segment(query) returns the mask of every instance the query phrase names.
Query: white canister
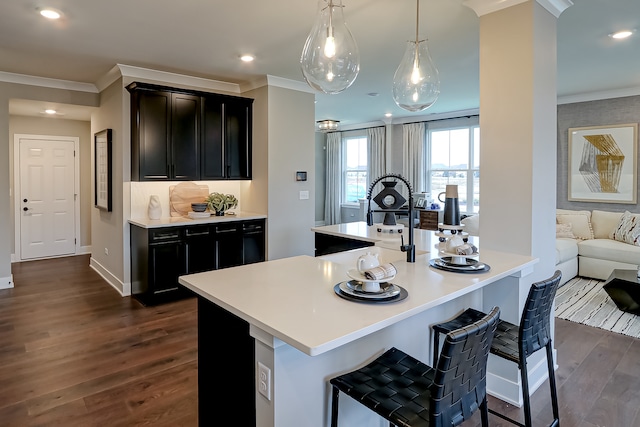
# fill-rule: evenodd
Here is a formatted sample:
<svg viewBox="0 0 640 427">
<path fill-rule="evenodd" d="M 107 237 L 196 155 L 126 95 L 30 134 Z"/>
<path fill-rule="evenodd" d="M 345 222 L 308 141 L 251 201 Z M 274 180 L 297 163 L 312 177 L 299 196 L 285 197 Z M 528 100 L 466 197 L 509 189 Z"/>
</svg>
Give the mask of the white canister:
<svg viewBox="0 0 640 427">
<path fill-rule="evenodd" d="M 159 196 L 155 195 L 151 195 L 150 198 L 148 208 L 148 215 L 149 219 L 154 220 L 160 219 L 162 215 L 162 210 L 159 198 Z"/>
</svg>

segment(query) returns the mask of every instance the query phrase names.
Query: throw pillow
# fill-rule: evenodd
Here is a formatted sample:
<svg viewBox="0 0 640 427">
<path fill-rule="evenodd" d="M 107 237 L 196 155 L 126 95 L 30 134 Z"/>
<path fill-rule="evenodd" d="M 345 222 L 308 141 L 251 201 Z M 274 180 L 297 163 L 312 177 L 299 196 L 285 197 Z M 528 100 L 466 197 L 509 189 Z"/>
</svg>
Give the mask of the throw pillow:
<svg viewBox="0 0 640 427">
<path fill-rule="evenodd" d="M 573 233 L 571 224 L 556 224 L 556 238 L 568 238 L 575 239 L 576 237 Z"/>
<path fill-rule="evenodd" d="M 571 224 L 573 234 L 579 239 L 586 240 L 594 238 L 594 236 L 590 220 L 590 212 L 580 212 L 576 211 L 576 213 L 570 214 L 564 214 L 557 213 L 556 218 L 558 224 Z"/>
<path fill-rule="evenodd" d="M 612 233 L 618 225 L 622 216 L 622 212 L 614 212 L 593 210 L 591 216 L 591 223 L 593 230 L 595 239 L 609 239 Z"/>
<path fill-rule="evenodd" d="M 614 240 L 624 242 L 633 245 L 640 246 L 640 214 L 633 214 L 626 210 L 622 216 L 618 225 L 611 234 L 610 238 Z"/>
</svg>

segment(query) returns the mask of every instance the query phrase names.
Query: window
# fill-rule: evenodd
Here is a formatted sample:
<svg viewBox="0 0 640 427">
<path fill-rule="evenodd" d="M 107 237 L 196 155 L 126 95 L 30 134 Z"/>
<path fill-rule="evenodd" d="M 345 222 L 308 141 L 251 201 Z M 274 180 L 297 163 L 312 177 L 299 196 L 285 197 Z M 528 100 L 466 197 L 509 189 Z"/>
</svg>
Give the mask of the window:
<svg viewBox="0 0 640 427">
<path fill-rule="evenodd" d="M 359 199 L 365 198 L 368 186 L 367 175 L 367 138 L 362 136 L 357 137 L 347 137 L 343 139 L 346 156 L 344 175 L 342 182 L 344 186 L 344 196 L 343 203 L 358 203 Z"/>
<path fill-rule="evenodd" d="M 445 191 L 447 184 L 454 184 L 458 185 L 459 204 L 461 213 L 467 213 L 478 212 L 479 206 L 479 145 L 480 141 L 479 126 L 473 125 L 461 127 L 434 129 L 429 131 L 427 154 L 429 159 L 428 163 L 427 180 L 431 195 L 435 202 L 438 202 L 437 198 L 440 193 Z"/>
</svg>

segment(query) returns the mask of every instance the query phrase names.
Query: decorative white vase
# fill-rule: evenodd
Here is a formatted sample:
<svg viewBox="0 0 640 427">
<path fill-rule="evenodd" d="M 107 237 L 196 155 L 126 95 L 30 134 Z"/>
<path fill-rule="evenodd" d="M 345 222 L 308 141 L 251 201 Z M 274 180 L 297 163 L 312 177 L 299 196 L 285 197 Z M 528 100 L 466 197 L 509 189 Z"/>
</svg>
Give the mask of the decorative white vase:
<svg viewBox="0 0 640 427">
<path fill-rule="evenodd" d="M 154 220 L 160 219 L 162 215 L 162 210 L 161 205 L 159 200 L 159 196 L 155 195 L 151 195 L 150 198 L 148 208 L 148 215 L 149 219 Z"/>
</svg>

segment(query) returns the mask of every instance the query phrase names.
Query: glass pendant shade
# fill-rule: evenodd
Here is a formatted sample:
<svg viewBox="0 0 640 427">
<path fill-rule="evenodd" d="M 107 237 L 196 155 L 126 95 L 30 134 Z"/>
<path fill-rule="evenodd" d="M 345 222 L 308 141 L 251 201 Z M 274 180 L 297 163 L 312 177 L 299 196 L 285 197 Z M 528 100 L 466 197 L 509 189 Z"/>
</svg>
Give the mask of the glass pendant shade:
<svg viewBox="0 0 640 427">
<path fill-rule="evenodd" d="M 394 100 L 399 107 L 412 112 L 422 111 L 428 108 L 436 102 L 440 92 L 440 83 L 438 75 L 438 71 L 433 63 L 429 53 L 426 40 L 407 41 L 406 51 L 403 58 L 395 73 L 393 83 L 393 96 Z"/>
<path fill-rule="evenodd" d="M 306 82 L 313 88 L 328 94 L 337 94 L 348 88 L 355 80 L 359 72 L 359 51 L 356 43 L 344 20 L 342 0 L 319 0 L 318 15 L 313 27 L 305 43 L 300 60 L 302 72 Z"/>
</svg>

